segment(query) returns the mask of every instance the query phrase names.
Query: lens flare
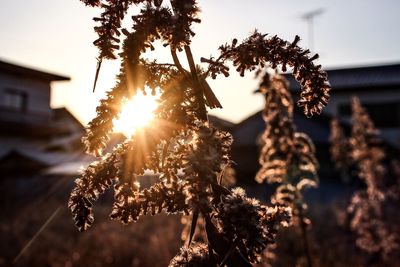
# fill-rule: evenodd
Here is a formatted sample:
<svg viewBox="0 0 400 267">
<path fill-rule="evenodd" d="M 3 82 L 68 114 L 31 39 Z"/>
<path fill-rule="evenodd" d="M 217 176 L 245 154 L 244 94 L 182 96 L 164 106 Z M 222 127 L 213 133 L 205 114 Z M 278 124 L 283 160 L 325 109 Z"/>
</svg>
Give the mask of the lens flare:
<svg viewBox="0 0 400 267">
<path fill-rule="evenodd" d="M 139 129 L 142 128 L 152 122 L 154 118 L 154 112 L 158 105 L 158 96 L 149 94 L 145 95 L 139 91 L 132 99 L 126 100 L 122 105 L 121 111 L 118 117 L 113 120 L 113 128 L 114 132 L 119 132 L 124 134 L 125 136 L 130 137 Z"/>
</svg>

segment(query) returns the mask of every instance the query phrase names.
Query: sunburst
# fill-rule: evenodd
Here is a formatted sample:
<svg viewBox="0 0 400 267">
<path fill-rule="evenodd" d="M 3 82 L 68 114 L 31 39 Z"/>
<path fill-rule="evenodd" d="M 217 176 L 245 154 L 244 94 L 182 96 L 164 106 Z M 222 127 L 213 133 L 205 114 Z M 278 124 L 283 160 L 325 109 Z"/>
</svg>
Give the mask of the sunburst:
<svg viewBox="0 0 400 267">
<path fill-rule="evenodd" d="M 135 134 L 137 130 L 144 127 L 149 124 L 153 121 L 155 116 L 154 112 L 158 106 L 158 95 L 144 94 L 142 92 L 138 92 L 137 94 L 130 99 L 127 99 L 122 105 L 121 111 L 118 117 L 113 120 L 113 128 L 114 132 L 119 132 L 124 134 L 125 136 L 130 137 Z"/>
</svg>

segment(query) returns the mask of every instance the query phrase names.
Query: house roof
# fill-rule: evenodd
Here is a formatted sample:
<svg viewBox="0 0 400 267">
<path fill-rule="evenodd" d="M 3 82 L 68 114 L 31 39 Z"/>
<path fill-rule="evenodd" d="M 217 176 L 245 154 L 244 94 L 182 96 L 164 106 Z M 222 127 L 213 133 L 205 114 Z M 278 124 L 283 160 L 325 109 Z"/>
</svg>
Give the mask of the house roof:
<svg viewBox="0 0 400 267">
<path fill-rule="evenodd" d="M 19 151 L 11 150 L 6 154 L 0 157 L 0 168 L 3 175 L 20 175 L 36 173 L 40 172 L 50 166 L 46 163 L 31 157 L 27 156 Z M 23 164 L 20 163 L 23 162 Z"/>
<path fill-rule="evenodd" d="M 48 82 L 55 81 L 66 81 L 71 79 L 68 77 L 50 73 L 35 69 L 22 66 L 14 64 L 0 60 L 0 73 L 5 73 L 18 76 L 22 76 L 41 80 L 48 81 Z"/>
<path fill-rule="evenodd" d="M 30 141 L 23 138 L 18 139 L 14 138 L 2 138 L 0 141 L 0 165 L 9 162 L 6 160 L 12 159 L 15 163 L 19 160 L 25 159 L 32 163 L 36 163 L 40 167 L 47 168 L 42 171 L 48 174 L 69 174 L 72 172 L 77 173 L 81 166 L 85 166 L 95 159 L 93 156 L 87 155 L 80 151 L 48 151 L 46 149 L 50 143 L 46 141 Z"/>
<path fill-rule="evenodd" d="M 294 122 L 296 126 L 298 132 L 302 132 L 307 134 L 314 142 L 319 143 L 327 143 L 329 139 L 330 131 L 329 125 L 331 118 L 328 114 L 322 114 L 311 119 L 308 119 L 297 107 L 293 115 Z M 234 141 L 234 145 L 239 146 L 257 146 L 257 141 L 259 136 L 264 132 L 265 128 L 265 122 L 262 115 L 262 110 L 252 115 L 235 126 L 233 133 Z"/>
<path fill-rule="evenodd" d="M 28 121 L 24 123 L 4 120 L 5 119 L 0 120 L 0 136 L 13 136 L 18 137 L 25 136 L 23 137 L 46 138 L 52 136 L 75 133 L 79 133 L 82 135 L 84 132 L 84 127 L 80 121 L 71 113 L 65 107 L 60 108 L 52 109 L 52 116 L 51 121 L 38 123 L 32 123 Z"/>
<path fill-rule="evenodd" d="M 66 120 L 68 120 L 76 124 L 76 126 L 81 127 L 83 131 L 84 127 L 83 125 L 67 108 L 63 107 L 58 107 L 60 108 L 54 108 L 52 109 L 53 115 L 53 120 L 57 122 L 61 122 L 66 123 Z"/>
<path fill-rule="evenodd" d="M 211 124 L 218 128 L 218 129 L 230 132 L 234 128 L 235 124 L 229 121 L 218 117 L 213 115 L 208 115 L 208 118 Z"/>
<path fill-rule="evenodd" d="M 38 124 L 22 123 L 0 120 L 0 130 L 1 128 L 0 135 L 1 137 L 5 136 L 9 136 L 20 137 L 22 136 L 26 138 L 47 138 L 51 136 L 58 135 L 67 134 L 71 132 L 67 125 L 54 125 L 54 123 L 42 123 Z"/>
<path fill-rule="evenodd" d="M 367 88 L 390 87 L 400 87 L 400 63 L 394 63 L 396 64 L 391 64 L 371 66 L 367 66 L 343 68 L 331 69 L 326 70 L 330 84 L 334 90 L 364 90 Z M 293 91 L 300 91 L 300 85 L 291 74 L 284 74 L 290 83 L 290 89 Z"/>
</svg>

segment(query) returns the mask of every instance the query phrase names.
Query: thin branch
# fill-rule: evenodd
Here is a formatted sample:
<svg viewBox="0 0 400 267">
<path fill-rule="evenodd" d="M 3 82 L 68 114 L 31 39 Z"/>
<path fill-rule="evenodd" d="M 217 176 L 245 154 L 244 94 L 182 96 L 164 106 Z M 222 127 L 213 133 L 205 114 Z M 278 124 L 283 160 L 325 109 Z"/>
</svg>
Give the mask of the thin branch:
<svg viewBox="0 0 400 267">
<path fill-rule="evenodd" d="M 187 72 L 182 66 L 177 55 L 176 50 L 171 47 L 171 54 L 175 65 L 180 72 L 184 75 L 188 74 L 187 73 Z"/>
</svg>

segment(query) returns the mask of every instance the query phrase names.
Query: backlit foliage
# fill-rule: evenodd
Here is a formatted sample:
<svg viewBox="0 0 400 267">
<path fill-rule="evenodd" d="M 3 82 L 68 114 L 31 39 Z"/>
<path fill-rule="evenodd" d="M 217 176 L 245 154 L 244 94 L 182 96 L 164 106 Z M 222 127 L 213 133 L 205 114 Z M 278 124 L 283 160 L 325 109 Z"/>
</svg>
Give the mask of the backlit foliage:
<svg viewBox="0 0 400 267">
<path fill-rule="evenodd" d="M 295 226 L 300 228 L 308 259 L 310 265 L 310 259 L 307 247 L 306 228 L 310 221 L 305 215 L 307 209 L 307 205 L 304 201 L 302 193 L 305 188 L 310 187 L 316 187 L 318 183 L 317 169 L 318 163 L 316 158 L 314 145 L 307 135 L 303 133 L 297 132 L 293 120 L 293 102 L 288 87 L 288 83 L 283 76 L 276 74 L 271 77 L 267 72 L 263 78 L 258 91 L 264 94 L 266 99 L 263 115 L 266 124 L 266 128 L 262 136 L 263 146 L 260 155 L 260 163 L 261 167 L 256 176 L 256 180 L 260 183 L 264 181 L 271 184 L 275 183 L 279 184 L 272 198 L 272 203 L 279 206 L 291 208 L 293 215 L 293 221 Z"/>
<path fill-rule="evenodd" d="M 182 247 L 178 255 L 177 255 L 171 260 L 170 267 L 179 267 L 190 266 L 197 267 L 208 266 L 212 266 L 211 260 L 209 256 L 208 249 L 207 245 L 203 243 L 197 243 L 193 242 L 189 247 Z"/>
<path fill-rule="evenodd" d="M 338 142 L 339 138 L 333 138 L 338 132 L 342 132 L 340 125 L 336 122 L 332 123 L 332 150 L 334 159 L 340 157 L 350 159 L 350 164 L 356 165 L 358 177 L 362 179 L 365 184 L 365 189 L 360 189 L 354 193 L 348 207 L 348 211 L 351 217 L 350 227 L 357 235 L 356 243 L 358 247 L 372 254 L 380 256 L 384 261 L 389 262 L 394 259 L 398 258 L 400 251 L 400 231 L 398 226 L 400 221 L 397 216 L 393 216 L 400 203 L 400 184 L 395 170 L 388 174 L 388 167 L 384 165 L 385 153 L 382 147 L 382 141 L 379 135 L 379 131 L 375 127 L 366 110 L 362 107 L 358 98 L 353 98 L 352 103 L 352 128 L 351 137 L 345 142 L 341 136 L 342 141 Z M 348 142 L 348 150 L 340 148 Z M 347 165 L 341 164 L 336 166 L 342 168 Z"/>
<path fill-rule="evenodd" d="M 299 204 L 293 211 L 295 215 L 304 204 L 302 200 L 301 192 L 304 188 L 317 186 L 318 180 L 317 172 L 318 164 L 315 154 L 315 149 L 313 143 L 306 134 L 297 132 L 293 120 L 293 105 L 292 98 L 289 91 L 287 82 L 283 76 L 277 74 L 272 77 L 267 73 L 263 78 L 259 91 L 265 95 L 265 107 L 263 112 L 263 116 L 266 123 L 266 128 L 262 136 L 263 146 L 260 155 L 260 163 L 261 167 L 256 176 L 256 180 L 260 183 L 265 182 L 272 184 L 277 183 L 281 184 L 277 189 L 273 202 L 280 205 L 292 206 Z"/>
<path fill-rule="evenodd" d="M 232 61 L 234 66 L 241 76 L 244 76 L 246 70 L 251 71 L 269 65 L 275 69 L 279 64 L 284 72 L 289 65 L 293 70 L 293 74 L 297 81 L 301 84 L 302 88 L 301 96 L 298 105 L 303 108 L 304 112 L 307 116 L 312 116 L 320 113 L 323 107 L 327 104 L 329 97 L 330 86 L 327 80 L 327 74 L 322 70 L 320 65 L 314 65 L 313 61 L 319 57 L 317 54 L 309 58 L 310 50 L 304 50 L 297 45 L 300 39 L 297 35 L 292 43 L 281 39 L 277 36 L 267 37 L 267 34 L 262 34 L 256 31 L 239 45 L 237 39 L 233 39 L 232 43 L 220 46 L 220 56 L 216 59 L 212 58 L 208 59 L 201 59 L 210 65 L 208 71 L 214 79 L 219 74 L 229 75 L 229 69 L 226 65 L 227 61 Z"/>
<path fill-rule="evenodd" d="M 347 171 L 350 165 L 351 160 L 351 156 L 348 152 L 350 148 L 349 142 L 345 135 L 343 130 L 340 125 L 339 120 L 335 118 L 331 120 L 330 126 L 331 130 L 330 139 L 331 144 L 330 150 L 331 156 L 336 168 L 340 170 L 345 170 Z"/>
<path fill-rule="evenodd" d="M 82 0 L 86 5 L 103 9 L 102 15 L 94 20 L 100 24 L 94 28 L 99 37 L 94 43 L 100 50 L 95 81 L 98 77 L 102 60 L 119 57 L 122 62 L 120 72 L 117 76 L 117 83 L 97 107 L 97 116 L 89 123 L 84 141 L 88 152 L 100 157 L 97 162 L 91 163 L 76 181 L 69 203 L 77 228 L 85 231 L 94 221 L 92 204 L 107 189 L 113 187 L 115 200 L 111 213 L 111 218 L 126 223 L 134 222 L 147 213 L 154 215 L 163 212 L 172 213 L 191 214 L 192 220 L 188 243 L 171 262 L 169 266 L 251 266 L 260 259 L 260 255 L 266 246 L 274 242 L 274 237 L 280 225 L 288 225 L 290 217 L 290 209 L 282 207 L 269 207 L 247 197 L 241 189 L 229 190 L 221 184 L 221 178 L 230 167 L 231 161 L 229 155 L 232 138 L 228 133 L 218 130 L 208 123 L 207 108 L 218 108 L 222 107 L 205 79 L 210 75 L 214 78 L 220 71 L 227 76 L 229 70 L 225 63 L 231 59 L 240 73 L 270 64 L 274 68 L 280 65 L 284 68 L 290 66 L 303 87 L 299 104 L 309 116 L 319 112 L 328 99 L 329 85 L 321 68 L 312 63 L 317 56 L 308 57 L 309 51 L 298 47 L 298 36 L 292 44 L 275 37 L 269 38 L 256 32 L 239 45 L 234 44 L 221 46 L 221 56 L 216 60 L 201 60 L 208 63 L 204 69 L 195 64 L 190 45 L 193 36 L 192 23 L 200 23 L 198 3 L 194 0 L 104 0 L 94 1 Z M 149 89 L 153 92 L 160 91 L 159 105 L 155 112 L 153 122 L 136 131 L 134 135 L 115 147 L 110 153 L 102 155 L 113 128 L 113 121 L 121 111 L 122 102 L 139 93 Z M 143 58 L 146 51 L 157 49 L 153 43 L 158 40 L 171 52 L 172 63 L 160 63 Z M 191 243 L 199 216 L 203 217 L 207 238 L 206 243 Z M 159 176 L 158 182 L 147 188 L 141 188 L 137 178 L 146 172 L 151 171 Z M 130 6 L 139 6 L 138 14 L 132 16 L 133 25 L 131 30 L 121 29 L 121 23 Z M 294 134 L 296 150 L 299 155 L 312 149 L 307 138 L 300 134 Z M 299 163 L 303 171 L 314 172 L 312 161 Z M 185 69 L 180 62 L 177 52 L 184 52 L 189 68 Z"/>
</svg>

